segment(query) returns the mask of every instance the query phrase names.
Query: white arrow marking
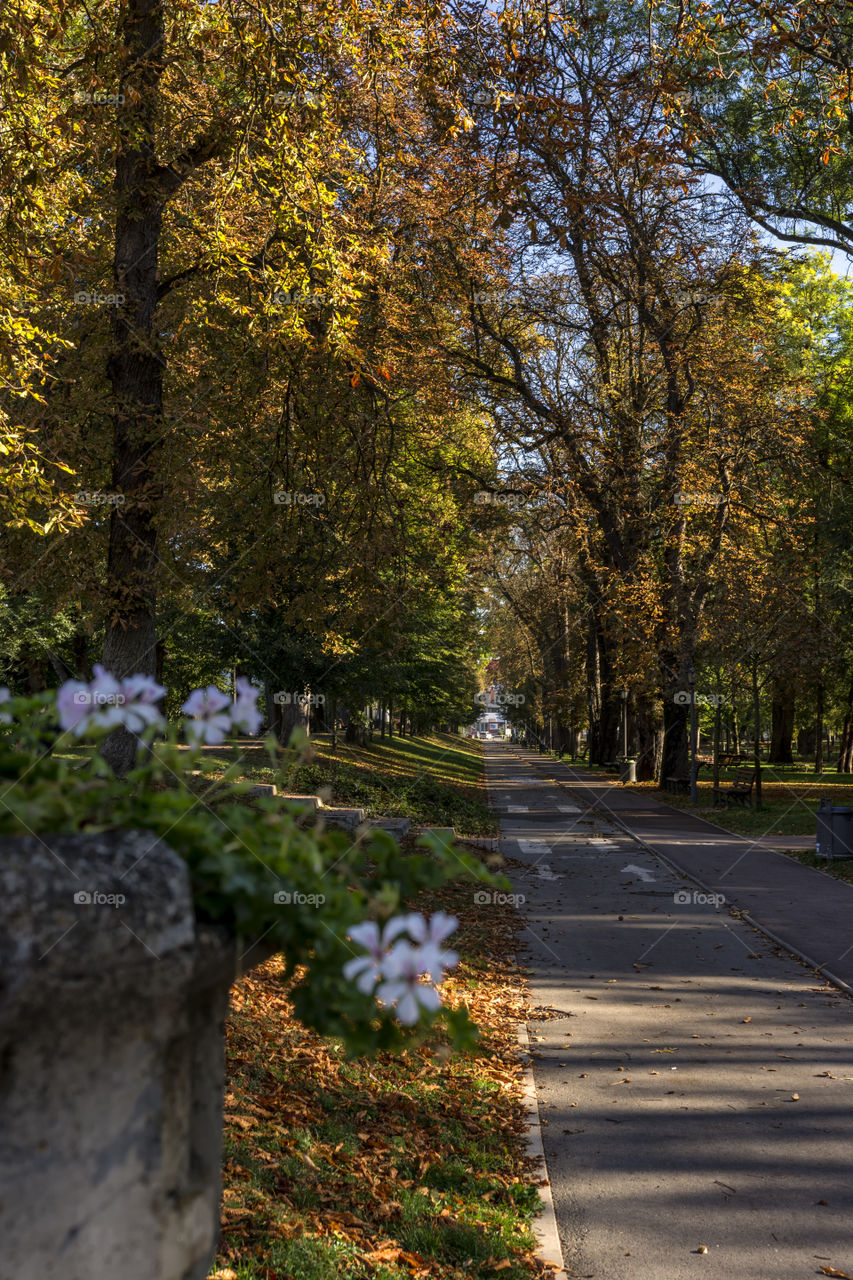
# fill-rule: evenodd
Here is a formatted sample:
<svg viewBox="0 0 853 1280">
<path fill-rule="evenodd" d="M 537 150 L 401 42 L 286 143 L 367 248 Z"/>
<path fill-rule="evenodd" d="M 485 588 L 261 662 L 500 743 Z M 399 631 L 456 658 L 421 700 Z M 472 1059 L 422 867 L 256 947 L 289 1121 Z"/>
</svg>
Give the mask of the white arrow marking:
<svg viewBox="0 0 853 1280">
<path fill-rule="evenodd" d="M 542 856 L 550 855 L 552 852 L 551 846 L 546 842 L 536 839 L 520 839 L 518 842 L 520 850 L 524 853 L 533 855 Z"/>
<path fill-rule="evenodd" d="M 547 864 L 539 864 L 536 868 L 540 879 L 551 881 L 564 878 L 562 875 L 558 875 L 553 872 Z"/>
<path fill-rule="evenodd" d="M 631 864 L 622 869 L 622 873 L 628 873 L 632 874 L 645 882 L 654 882 L 655 878 L 651 872 L 637 866 Z"/>
</svg>

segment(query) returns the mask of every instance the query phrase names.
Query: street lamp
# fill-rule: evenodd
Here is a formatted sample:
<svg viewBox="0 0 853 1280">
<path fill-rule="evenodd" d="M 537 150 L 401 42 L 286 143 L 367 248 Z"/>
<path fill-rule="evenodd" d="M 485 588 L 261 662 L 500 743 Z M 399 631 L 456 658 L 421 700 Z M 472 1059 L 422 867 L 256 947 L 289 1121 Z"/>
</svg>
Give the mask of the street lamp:
<svg viewBox="0 0 853 1280">
<path fill-rule="evenodd" d="M 688 670 L 687 676 L 690 692 L 690 791 L 691 803 L 695 805 L 698 801 L 697 776 L 697 727 L 695 688 L 696 671 L 692 663 Z"/>
<path fill-rule="evenodd" d="M 627 761 L 628 755 L 628 709 L 627 702 L 629 694 L 628 688 L 626 687 L 621 690 L 622 706 L 622 716 L 623 760 Z"/>
</svg>

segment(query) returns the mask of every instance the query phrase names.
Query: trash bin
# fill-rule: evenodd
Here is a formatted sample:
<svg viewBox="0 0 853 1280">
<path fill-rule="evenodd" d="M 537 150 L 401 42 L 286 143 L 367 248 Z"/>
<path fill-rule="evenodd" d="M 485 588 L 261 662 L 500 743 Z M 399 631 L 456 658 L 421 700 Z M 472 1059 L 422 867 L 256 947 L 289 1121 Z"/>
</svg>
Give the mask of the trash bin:
<svg viewBox="0 0 853 1280">
<path fill-rule="evenodd" d="M 822 802 L 817 812 L 816 855 L 827 858 L 853 858 L 853 808 L 844 806 L 833 806 L 827 802 Z"/>
<path fill-rule="evenodd" d="M 620 771 L 620 781 L 624 783 L 636 783 L 636 759 L 622 759 L 619 761 Z"/>
</svg>

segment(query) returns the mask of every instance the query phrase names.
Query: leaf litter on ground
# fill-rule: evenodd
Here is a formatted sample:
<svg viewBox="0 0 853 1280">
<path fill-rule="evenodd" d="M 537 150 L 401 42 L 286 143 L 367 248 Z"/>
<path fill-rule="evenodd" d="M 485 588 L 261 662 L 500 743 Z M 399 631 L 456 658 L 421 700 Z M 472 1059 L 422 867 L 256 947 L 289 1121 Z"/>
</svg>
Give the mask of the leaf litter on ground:
<svg viewBox="0 0 853 1280">
<path fill-rule="evenodd" d="M 347 1060 L 338 1043 L 310 1033 L 294 1020 L 280 959 L 274 958 L 234 985 L 227 1031 L 227 1093 L 222 1233 L 214 1276 L 234 1275 L 237 1280 L 401 1280 L 405 1277 L 436 1280 L 522 1280 L 554 1274 L 536 1255 L 531 1223 L 539 1207 L 537 1164 L 525 1155 L 525 1117 L 517 1026 L 527 1015 L 523 977 L 516 960 L 519 918 L 513 907 L 474 904 L 472 886 L 459 881 L 411 905 L 416 909 L 452 911 L 461 921 L 454 943 L 463 960 L 445 984 L 444 997 L 449 1005 L 465 1004 L 482 1034 L 474 1053 L 450 1054 L 442 1042 L 368 1060 Z"/>
</svg>

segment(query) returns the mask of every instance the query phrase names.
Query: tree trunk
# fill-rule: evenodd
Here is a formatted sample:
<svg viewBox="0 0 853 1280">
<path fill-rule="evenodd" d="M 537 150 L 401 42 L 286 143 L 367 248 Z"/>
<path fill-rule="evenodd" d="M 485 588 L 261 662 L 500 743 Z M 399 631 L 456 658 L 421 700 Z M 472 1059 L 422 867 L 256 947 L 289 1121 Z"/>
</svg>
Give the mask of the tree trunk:
<svg viewBox="0 0 853 1280">
<path fill-rule="evenodd" d="M 824 719 L 825 697 L 825 687 L 822 675 L 818 682 L 816 692 L 815 733 L 816 746 L 815 751 L 814 774 L 822 774 L 824 766 Z"/>
<path fill-rule="evenodd" d="M 635 723 L 637 738 L 637 781 L 652 781 L 660 777 L 664 732 L 662 708 L 658 699 L 644 695 L 637 700 Z"/>
<path fill-rule="evenodd" d="M 760 696 L 758 674 L 758 660 L 754 657 L 752 670 L 753 706 L 754 734 L 755 796 L 755 807 L 760 809 L 762 802 L 761 775 L 761 763 L 760 759 L 761 741 Z"/>
<path fill-rule="evenodd" d="M 112 489 L 124 500 L 111 511 L 107 565 L 107 618 L 103 654 L 104 667 L 120 678 L 138 672 L 156 674 L 155 589 L 157 538 L 154 517 L 157 501 L 151 458 L 161 436 L 163 361 L 154 327 L 158 282 L 158 256 L 164 195 L 158 180 L 155 153 L 156 104 L 165 51 L 162 0 L 131 0 L 121 9 L 120 33 L 127 69 L 120 82 L 125 104 L 119 108 L 118 139 L 114 187 L 117 207 L 115 233 L 114 282 L 119 301 L 113 319 L 113 348 L 106 367 L 114 396 Z M 115 772 L 122 775 L 135 761 L 136 738 L 124 730 L 118 730 L 104 742 L 101 751 Z"/>
<path fill-rule="evenodd" d="M 836 767 L 838 773 L 848 773 L 853 772 L 853 682 L 850 683 L 845 709 L 845 714 L 839 746 L 839 752 Z"/>
<path fill-rule="evenodd" d="M 793 682 L 777 676 L 773 682 L 771 743 L 769 757 L 770 763 L 786 765 L 793 763 L 792 741 L 794 724 L 796 695 Z"/>
<path fill-rule="evenodd" d="M 588 740 L 589 755 L 588 760 L 590 764 L 601 763 L 602 714 L 602 701 L 600 660 L 595 613 L 591 608 L 589 615 L 589 624 L 587 636 L 586 667 L 587 696 L 589 725 Z"/>
<path fill-rule="evenodd" d="M 722 730 L 722 705 L 721 680 L 718 672 L 716 683 L 717 700 L 715 710 L 713 736 L 713 787 L 717 788 L 719 784 L 719 761 Z"/>
<path fill-rule="evenodd" d="M 688 739 L 688 728 L 690 711 L 689 704 L 673 702 L 674 689 L 663 701 L 664 732 L 660 779 L 661 783 L 670 777 L 686 777 L 689 766 Z"/>
<path fill-rule="evenodd" d="M 661 654 L 661 673 L 663 684 L 663 719 L 664 731 L 660 779 L 663 783 L 668 777 L 686 777 L 689 768 L 688 731 L 690 711 L 687 674 L 692 658 L 687 654 L 678 658 L 671 652 Z"/>
</svg>

